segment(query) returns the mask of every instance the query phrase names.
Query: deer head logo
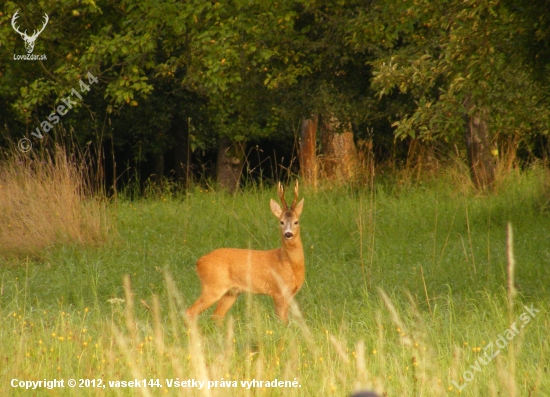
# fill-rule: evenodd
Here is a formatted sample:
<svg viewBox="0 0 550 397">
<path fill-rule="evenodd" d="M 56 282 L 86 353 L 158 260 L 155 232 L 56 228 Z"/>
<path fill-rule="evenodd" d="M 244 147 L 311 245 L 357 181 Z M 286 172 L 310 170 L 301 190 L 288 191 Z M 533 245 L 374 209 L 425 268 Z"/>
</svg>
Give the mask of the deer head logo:
<svg viewBox="0 0 550 397">
<path fill-rule="evenodd" d="M 38 31 L 35 30 L 34 33 L 30 36 L 27 35 L 27 30 L 21 32 L 16 25 L 16 20 L 18 17 L 18 11 L 13 15 L 11 22 L 13 29 L 19 34 L 20 34 L 24 41 L 26 50 L 29 55 L 32 54 L 34 48 L 35 42 L 37 38 L 47 25 L 49 18 L 47 14 L 43 15 L 45 20 L 41 29 Z"/>
</svg>

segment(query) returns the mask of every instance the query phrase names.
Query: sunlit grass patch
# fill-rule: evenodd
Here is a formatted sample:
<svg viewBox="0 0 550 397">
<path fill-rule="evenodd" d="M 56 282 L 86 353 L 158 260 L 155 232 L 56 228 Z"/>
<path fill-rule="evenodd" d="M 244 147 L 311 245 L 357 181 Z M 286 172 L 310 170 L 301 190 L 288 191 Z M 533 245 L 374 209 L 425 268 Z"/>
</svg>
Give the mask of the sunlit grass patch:
<svg viewBox="0 0 550 397">
<path fill-rule="evenodd" d="M 275 197 L 275 191 L 249 190 L 234 196 L 197 189 L 181 195 L 163 195 L 164 199 L 119 200 L 110 210 L 117 222 L 118 236 L 97 247 L 78 248 L 70 244 L 51 248 L 42 261 L 21 260 L 19 266 L 0 269 L 0 363 L 0 395 L 29 395 L 23 390 L 10 387 L 11 379 L 101 379 L 105 381 L 132 381 L 139 378 L 156 380 L 145 388 L 107 388 L 56 389 L 58 396 L 79 392 L 85 395 L 152 395 L 273 396 L 346 395 L 359 388 L 375 389 L 383 396 L 545 396 L 550 392 L 548 331 L 548 269 L 550 253 L 547 243 L 550 220 L 540 206 L 540 179 L 536 174 L 522 176 L 509 190 L 487 195 L 464 195 L 445 180 L 427 182 L 399 192 L 386 182 L 377 186 L 375 191 L 352 189 L 303 190 L 306 204 L 301 225 L 306 258 L 306 284 L 297 296 L 288 328 L 276 318 L 270 298 L 258 296 L 240 296 L 221 329 L 204 313 L 195 324 L 187 323 L 184 312 L 201 291 L 194 267 L 197 258 L 220 246 L 266 249 L 279 245 L 279 237 L 269 209 L 269 199 Z M 516 263 L 514 307 L 510 312 L 507 285 L 506 222 L 513 224 Z M 492 361 L 487 361 L 488 348 L 515 323 L 519 331 Z M 214 382 L 209 390 L 175 386 L 175 379 Z M 267 387 L 251 381 L 298 381 L 301 387 Z M 520 321 L 525 306 L 540 310 L 528 324 Z M 157 378 L 164 388 L 156 387 Z"/>
</svg>

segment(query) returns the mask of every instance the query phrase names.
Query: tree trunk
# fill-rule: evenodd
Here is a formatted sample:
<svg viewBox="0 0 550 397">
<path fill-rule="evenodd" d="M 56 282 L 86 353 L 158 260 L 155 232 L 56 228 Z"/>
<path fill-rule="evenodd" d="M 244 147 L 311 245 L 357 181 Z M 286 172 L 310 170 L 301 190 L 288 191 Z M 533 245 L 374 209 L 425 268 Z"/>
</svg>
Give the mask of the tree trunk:
<svg viewBox="0 0 550 397">
<path fill-rule="evenodd" d="M 300 171 L 304 184 L 307 185 L 316 186 L 317 182 L 317 166 L 316 143 L 316 139 L 319 115 L 313 115 L 311 119 L 303 119 L 302 125 L 300 145 Z"/>
<path fill-rule="evenodd" d="M 464 116 L 466 125 L 465 132 L 465 140 L 471 179 L 477 189 L 482 190 L 492 187 L 495 179 L 495 171 L 496 165 L 491 152 L 491 141 L 489 135 L 486 119 L 486 110 L 477 108 L 472 114 L 470 111 L 473 106 L 469 96 L 464 103 L 467 112 Z"/>
<path fill-rule="evenodd" d="M 241 175 L 244 163 L 244 144 L 241 142 L 232 142 L 227 138 L 221 138 L 220 140 L 217 159 L 217 181 L 221 188 L 228 190 L 232 194 L 238 189 Z"/>
<path fill-rule="evenodd" d="M 325 176 L 329 179 L 340 182 L 350 182 L 356 179 L 359 168 L 359 159 L 358 154 L 351 130 L 351 125 L 349 122 L 343 125 L 333 116 L 327 119 L 322 119 L 321 127 L 322 135 L 323 157 L 323 168 Z"/>
</svg>

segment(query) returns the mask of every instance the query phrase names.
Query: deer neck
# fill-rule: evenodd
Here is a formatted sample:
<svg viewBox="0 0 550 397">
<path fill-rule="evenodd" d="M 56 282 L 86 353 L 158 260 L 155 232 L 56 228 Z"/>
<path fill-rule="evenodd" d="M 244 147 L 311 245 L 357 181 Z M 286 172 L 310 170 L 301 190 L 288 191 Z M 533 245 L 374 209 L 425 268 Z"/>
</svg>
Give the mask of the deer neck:
<svg viewBox="0 0 550 397">
<path fill-rule="evenodd" d="M 284 261 L 288 261 L 290 264 L 295 274 L 304 272 L 304 257 L 303 248 L 300 236 L 299 234 L 290 240 L 288 240 L 283 237 L 282 240 L 281 253 Z"/>
</svg>

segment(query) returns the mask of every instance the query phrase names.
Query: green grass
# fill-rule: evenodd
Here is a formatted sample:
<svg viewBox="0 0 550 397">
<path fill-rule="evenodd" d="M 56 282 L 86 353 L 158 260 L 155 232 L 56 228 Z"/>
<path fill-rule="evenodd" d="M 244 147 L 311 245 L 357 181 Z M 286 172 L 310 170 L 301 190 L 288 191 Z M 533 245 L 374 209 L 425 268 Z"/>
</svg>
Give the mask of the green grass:
<svg viewBox="0 0 550 397">
<path fill-rule="evenodd" d="M 300 191 L 306 202 L 301 220 L 306 262 L 306 282 L 299 294 L 289 327 L 276 320 L 269 297 L 239 297 L 223 329 L 218 329 L 204 312 L 196 328 L 186 326 L 181 312 L 199 296 L 200 288 L 194 265 L 197 258 L 218 247 L 274 248 L 280 244 L 276 221 L 269 209 L 269 198 L 276 198 L 275 190 L 250 189 L 234 196 L 196 189 L 184 196 L 170 195 L 144 200 L 120 200 L 108 208 L 116 228 L 106 245 L 91 248 L 73 245 L 57 246 L 44 253 L 41 260 L 5 259 L 0 272 L 0 395 L 162 395 L 245 395 L 344 396 L 358 387 L 374 388 L 391 396 L 426 396 L 459 395 L 454 382 L 466 385 L 460 396 L 546 396 L 550 394 L 550 350 L 548 343 L 550 288 L 550 217 L 542 170 L 510 176 L 495 194 L 479 195 L 456 186 L 448 177 L 399 187 L 390 181 L 378 182 L 375 191 L 334 188 Z M 217 388 L 198 390 L 158 388 L 140 389 L 84 388 L 29 391 L 10 387 L 11 380 L 74 379 L 132 380 L 136 377 L 164 378 L 226 380 L 298 380 L 302 388 Z M 495 360 L 475 371 L 470 368 L 484 352 L 522 313 L 526 304 L 540 310 Z M 514 230 L 515 278 L 518 293 L 512 313 L 508 309 L 506 286 L 506 226 L 509 221 Z M 475 378 L 466 384 L 462 377 L 465 370 L 474 371 Z M 123 275 L 130 275 L 131 291 L 124 288 Z M 133 309 L 126 304 L 133 299 Z"/>
</svg>

